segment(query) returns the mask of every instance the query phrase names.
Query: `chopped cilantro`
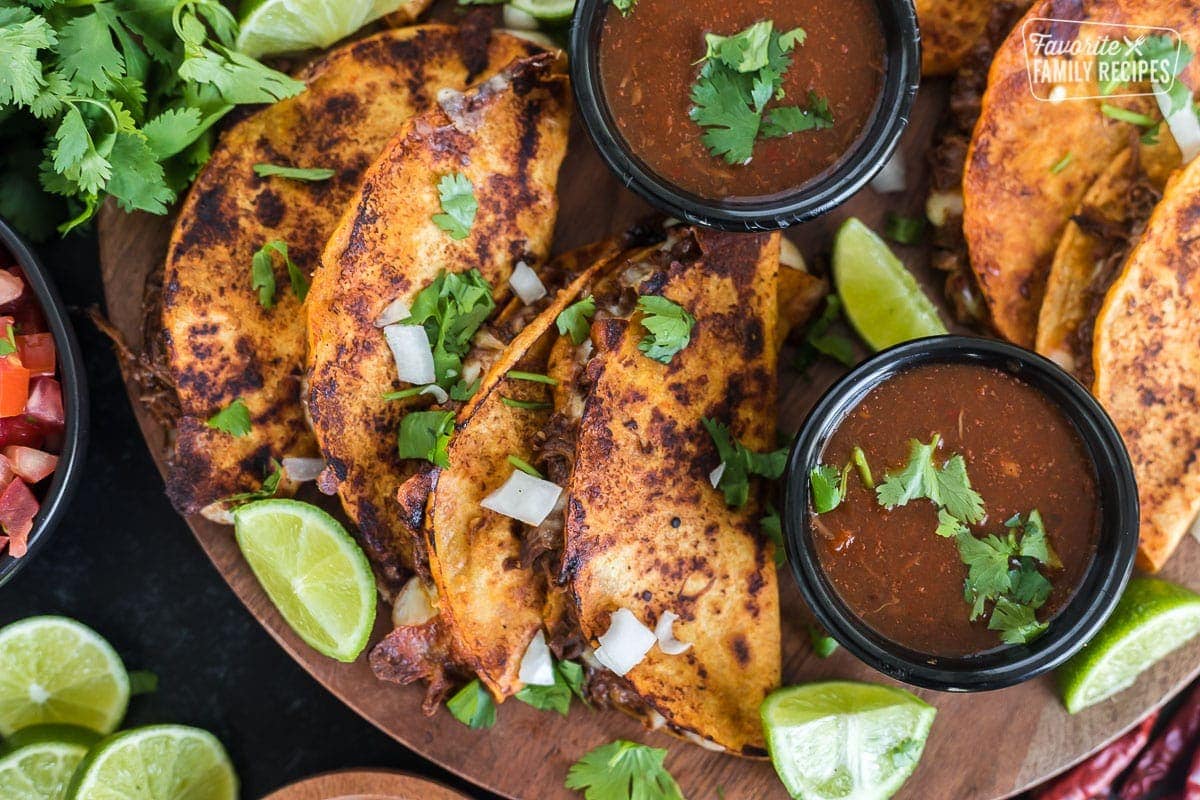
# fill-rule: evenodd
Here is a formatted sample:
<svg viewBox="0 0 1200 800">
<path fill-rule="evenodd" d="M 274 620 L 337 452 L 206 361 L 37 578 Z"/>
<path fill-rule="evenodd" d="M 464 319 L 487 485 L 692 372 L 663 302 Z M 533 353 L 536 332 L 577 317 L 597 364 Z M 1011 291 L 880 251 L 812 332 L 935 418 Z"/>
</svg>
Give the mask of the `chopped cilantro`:
<svg viewBox="0 0 1200 800">
<path fill-rule="evenodd" d="M 1193 53 L 1186 43 L 1174 40 L 1171 36 L 1163 34 L 1132 40 L 1126 39 L 1124 44 L 1097 54 L 1096 59 L 1101 95 L 1110 95 L 1126 84 L 1119 77 L 1150 74 L 1147 68 L 1155 62 L 1167 61 L 1172 76 L 1177 77 L 1192 59 Z M 1172 86 L 1182 83 L 1178 80 L 1172 82 Z M 1156 85 L 1154 90 L 1158 91 L 1160 87 Z"/>
<path fill-rule="evenodd" d="M 934 464 L 934 455 L 941 441 L 940 435 L 935 435 L 928 445 L 911 439 L 909 457 L 905 467 L 898 473 L 887 473 L 884 482 L 876 487 L 878 502 L 889 510 L 906 504 L 911 500 L 924 498 L 945 509 L 954 517 L 968 523 L 978 523 L 984 516 L 982 498 L 971 487 L 963 458 L 959 455 L 952 456 L 940 469 Z"/>
<path fill-rule="evenodd" d="M 261 486 L 258 490 L 236 494 L 226 497 L 219 501 L 220 506 L 230 509 L 254 501 L 272 498 L 276 495 L 284 472 L 282 465 L 273 458 L 270 463 L 272 471 L 266 475 Z"/>
<path fill-rule="evenodd" d="M 1009 571 L 1009 578 L 1012 597 L 1016 602 L 1030 606 L 1035 609 L 1040 608 L 1046 601 L 1052 589 L 1051 583 L 1037 569 L 1036 561 L 1031 558 L 1020 558 L 1018 567 Z"/>
<path fill-rule="evenodd" d="M 519 400 L 505 396 L 501 396 L 501 402 L 508 407 L 525 410 L 540 410 L 552 408 L 552 404 L 548 402 Z"/>
<path fill-rule="evenodd" d="M 914 245 L 919 244 L 923 236 L 925 228 L 925 219 L 917 217 L 905 217 L 889 212 L 885 226 L 885 235 L 890 239 L 902 245 Z"/>
<path fill-rule="evenodd" d="M 965 530 L 956 535 L 956 542 L 962 562 L 968 566 L 968 576 L 964 585 L 964 598 L 972 605 L 971 620 L 977 619 L 984 613 L 986 602 L 993 601 L 1011 590 L 1009 575 L 1009 562 L 1012 552 L 1007 542 L 992 534 L 982 537 L 977 537 Z"/>
<path fill-rule="evenodd" d="M 464 273 L 440 272 L 433 282 L 419 292 L 413 302 L 410 316 L 400 324 L 423 325 L 433 352 L 436 378 L 438 385 L 448 390 L 454 387 L 463 370 L 462 360 L 469 350 L 471 339 L 495 308 L 491 287 L 477 269 Z"/>
<path fill-rule="evenodd" d="M 724 158 L 728 164 L 743 164 L 751 160 L 756 139 L 783 137 L 801 131 L 832 127 L 833 122 L 827 101 L 810 91 L 807 106 L 777 106 L 767 110 L 767 103 L 783 99 L 783 76 L 791 65 L 790 51 L 804 43 L 806 33 L 800 28 L 785 32 L 776 31 L 772 20 L 759 21 L 733 36 L 706 35 L 707 49 L 699 75 L 691 91 L 691 119 L 704 129 L 702 140 L 713 156 Z"/>
<path fill-rule="evenodd" d="M 641 324 L 648 332 L 639 344 L 639 350 L 649 358 L 664 364 L 670 363 L 674 356 L 689 344 L 691 333 L 696 321 L 682 306 L 664 297 L 652 295 L 639 296 L 637 307 L 642 313 Z"/>
<path fill-rule="evenodd" d="M 809 624 L 807 627 L 811 645 L 815 654 L 820 658 L 826 658 L 833 654 L 837 649 L 839 645 L 837 641 L 826 633 L 821 627 L 815 624 Z"/>
<path fill-rule="evenodd" d="M 449 393 L 451 400 L 462 402 L 470 400 L 478 390 L 481 384 L 481 378 L 477 376 L 474 380 L 468 383 L 461 379 L 459 380 L 450 388 Z"/>
<path fill-rule="evenodd" d="M 861 447 L 855 446 L 852 451 L 852 461 L 859 473 L 863 485 L 869 490 L 874 490 L 875 484 L 871 471 L 864 452 Z"/>
<path fill-rule="evenodd" d="M 249 434 L 251 427 L 251 418 L 249 409 L 243 400 L 238 398 L 209 418 L 206 422 L 207 426 L 224 432 L 238 438 Z"/>
<path fill-rule="evenodd" d="M 1067 152 L 1057 161 L 1050 167 L 1051 174 L 1057 175 L 1066 169 L 1072 161 L 1072 153 Z"/>
<path fill-rule="evenodd" d="M 13 324 L 7 324 L 5 331 L 4 336 L 0 338 L 0 357 L 6 357 L 14 354 L 18 352 L 18 347 L 15 338 L 15 330 Z"/>
<path fill-rule="evenodd" d="M 637 0 L 611 0 L 612 4 L 621 12 L 622 16 L 627 16 L 632 12 Z"/>
<path fill-rule="evenodd" d="M 565 783 L 566 788 L 583 791 L 585 800 L 683 800 L 683 795 L 677 783 L 663 764 L 668 751 L 624 740 L 619 740 L 595 748 L 570 767 Z"/>
<path fill-rule="evenodd" d="M 433 222 L 442 230 L 449 234 L 452 239 L 461 240 L 467 237 L 474 222 L 478 208 L 471 182 L 461 173 L 452 173 L 442 177 L 438 185 L 440 204 L 443 213 L 437 214 L 432 217 Z"/>
<path fill-rule="evenodd" d="M 787 560 L 787 555 L 782 533 L 780 513 L 768 502 L 767 507 L 767 515 L 761 518 L 760 523 L 761 532 L 774 544 L 774 561 L 777 567 L 782 566 Z"/>
<path fill-rule="evenodd" d="M 742 507 L 749 498 L 749 479 L 751 475 L 758 475 L 773 480 L 778 479 L 786 466 L 787 448 L 767 453 L 758 453 L 750 450 L 732 437 L 728 427 L 712 419 L 703 418 L 702 423 L 712 438 L 720 459 L 725 466 L 717 486 L 724 492 L 726 503 L 734 507 Z"/>
<path fill-rule="evenodd" d="M 1016 521 L 1014 525 L 1005 524 L 1011 528 L 1022 527 L 1023 531 L 1018 554 L 1023 557 L 1030 557 L 1052 568 L 1062 568 L 1062 562 L 1047 540 L 1044 524 L 1039 511 L 1034 508 L 1023 523 L 1018 514 L 1010 523 Z"/>
<path fill-rule="evenodd" d="M 387 401 L 394 401 L 401 400 L 420 395 L 427 387 L 426 385 L 416 385 L 397 391 L 384 393 L 381 398 Z"/>
<path fill-rule="evenodd" d="M 589 296 L 569 306 L 560 313 L 556 319 L 556 324 L 560 335 L 569 335 L 576 346 L 580 344 L 589 336 L 590 322 L 596 311 L 596 304 L 593 296 Z"/>
<path fill-rule="evenodd" d="M 965 461 L 961 455 L 956 454 L 949 459 L 940 470 L 936 470 L 936 493 L 929 498 L 944 508 L 955 517 L 969 523 L 978 523 L 985 515 L 982 498 L 972 487 L 966 471 Z"/>
<path fill-rule="evenodd" d="M 1000 597 L 996 602 L 989 620 L 988 629 L 1000 632 L 1001 641 L 1007 644 L 1026 644 L 1041 635 L 1048 627 L 1046 623 L 1037 620 L 1034 609 L 1028 605 L 1019 604 L 1005 597 Z"/>
<path fill-rule="evenodd" d="M 955 538 L 960 534 L 969 532 L 965 524 L 960 520 L 952 515 L 943 508 L 938 508 L 938 523 L 935 533 L 944 538 Z"/>
<path fill-rule="evenodd" d="M 444 468 L 449 466 L 448 453 L 448 445 L 454 429 L 454 411 L 413 411 L 404 417 L 399 428 L 398 437 L 398 450 L 400 458 L 423 459 Z"/>
<path fill-rule="evenodd" d="M 810 470 L 810 482 L 814 511 L 818 514 L 825 513 L 833 510 L 839 506 L 845 496 L 847 471 L 839 472 L 838 468 L 828 465 L 819 465 Z"/>
<path fill-rule="evenodd" d="M 1101 105 L 1102 113 L 1113 119 L 1135 125 L 1140 127 L 1152 129 L 1157 127 L 1158 121 L 1144 114 L 1109 104 L 1105 103 Z"/>
<path fill-rule="evenodd" d="M 447 701 L 447 708 L 456 719 L 472 729 L 490 728 L 494 725 L 496 718 L 496 709 L 494 701 L 490 693 L 482 684 L 479 679 L 474 679 Z"/>
<path fill-rule="evenodd" d="M 309 287 L 308 280 L 289 256 L 286 243 L 281 240 L 274 240 L 263 245 L 252 257 L 252 288 L 258 290 L 260 305 L 266 309 L 272 308 L 275 302 L 276 286 L 272 253 L 278 253 L 286 265 L 292 290 L 302 304 L 305 301 Z"/>
<path fill-rule="evenodd" d="M 525 473 L 538 478 L 544 478 L 543 474 L 523 459 L 518 456 L 510 454 L 506 457 L 509 464 Z"/>
<path fill-rule="evenodd" d="M 841 318 L 841 299 L 835 294 L 829 294 L 826 299 L 821 315 L 811 323 L 805 333 L 803 342 L 795 363 L 797 370 L 803 373 L 822 355 L 832 358 L 845 366 L 852 366 L 857 362 L 853 343 L 849 338 L 829 331 L 830 327 Z"/>
<path fill-rule="evenodd" d="M 517 380 L 540 383 L 552 386 L 557 386 L 559 382 L 553 378 L 543 374 L 526 372 L 514 370 L 510 370 L 505 377 L 511 380 Z"/>
<path fill-rule="evenodd" d="M 515 695 L 517 699 L 539 710 L 554 710 L 564 716 L 568 715 L 572 693 L 582 697 L 582 668 L 578 663 L 567 661 L 554 661 L 554 685 L 526 685 Z"/>
<path fill-rule="evenodd" d="M 254 164 L 253 170 L 259 177 L 270 177 L 274 176 L 301 181 L 324 181 L 336 175 L 336 171 L 328 168 L 307 168 L 291 167 L 265 163 Z"/>
</svg>

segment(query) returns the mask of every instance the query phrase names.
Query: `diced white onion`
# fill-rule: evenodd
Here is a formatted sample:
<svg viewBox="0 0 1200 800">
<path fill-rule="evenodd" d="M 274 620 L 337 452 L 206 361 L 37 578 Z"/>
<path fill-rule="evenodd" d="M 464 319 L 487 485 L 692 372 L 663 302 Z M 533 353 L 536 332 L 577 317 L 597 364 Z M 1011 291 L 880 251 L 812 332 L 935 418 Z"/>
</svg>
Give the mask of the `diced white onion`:
<svg viewBox="0 0 1200 800">
<path fill-rule="evenodd" d="M 518 676 L 522 683 L 529 685 L 552 686 L 555 682 L 553 664 L 550 651 L 547 645 L 543 630 L 538 630 L 525 652 L 521 661 Z"/>
<path fill-rule="evenodd" d="M 436 600 L 436 589 L 418 577 L 413 577 L 406 583 L 397 596 L 393 608 L 392 620 L 394 627 L 399 628 L 424 624 L 437 615 Z"/>
<path fill-rule="evenodd" d="M 529 305 L 541 299 L 547 295 L 547 290 L 535 271 L 528 266 L 524 261 L 519 261 L 516 266 L 509 280 L 510 286 L 525 304 Z"/>
<path fill-rule="evenodd" d="M 287 478 L 295 482 L 300 483 L 316 480 L 325 467 L 325 461 L 321 458 L 295 457 L 284 457 L 281 463 Z"/>
<path fill-rule="evenodd" d="M 649 730 L 654 731 L 659 730 L 666 726 L 667 720 L 663 715 L 652 709 L 647 709 L 646 724 Z"/>
<path fill-rule="evenodd" d="M 963 212 L 963 197 L 960 191 L 938 191 L 930 194 L 927 199 L 925 211 L 927 219 L 936 227 L 943 227 L 952 216 L 961 216 Z"/>
<path fill-rule="evenodd" d="M 807 271 L 806 263 L 798 247 L 789 238 L 781 237 L 780 261 L 780 265 L 786 267 L 804 272 Z"/>
<path fill-rule="evenodd" d="M 618 608 L 612 615 L 608 630 L 598 638 L 600 645 L 595 652 L 596 659 L 606 667 L 619 676 L 624 676 L 635 666 L 641 662 L 649 651 L 658 640 L 653 631 L 641 623 L 632 612 L 624 608 Z"/>
<path fill-rule="evenodd" d="M 432 350 L 423 326 L 391 324 L 383 328 L 383 332 L 392 351 L 400 380 L 417 385 L 434 383 L 436 377 Z"/>
<path fill-rule="evenodd" d="M 383 309 L 375 321 L 375 326 L 381 328 L 400 322 L 411 316 L 411 310 L 407 303 L 401 298 L 396 298 Z"/>
<path fill-rule="evenodd" d="M 680 655 L 692 647 L 692 643 L 683 643 L 675 638 L 672 630 L 674 622 L 679 619 L 678 615 L 670 611 L 664 611 L 660 616 L 654 632 L 662 652 L 668 655 Z"/>
<path fill-rule="evenodd" d="M 877 192 L 886 194 L 905 191 L 906 185 L 906 166 L 901 150 L 897 149 L 884 165 L 871 182 L 871 187 Z"/>
<path fill-rule="evenodd" d="M 448 402 L 449 396 L 446 390 L 436 384 L 430 384 L 422 389 L 419 394 L 423 395 L 427 394 L 432 395 L 438 404 L 444 404 Z"/>
<path fill-rule="evenodd" d="M 725 462 L 721 462 L 715 469 L 710 472 L 709 478 L 713 488 L 717 488 L 726 468 Z"/>
<path fill-rule="evenodd" d="M 563 489 L 553 483 L 536 477 L 515 469 L 505 483 L 486 497 L 480 504 L 484 508 L 533 526 L 541 525 L 554 508 Z"/>
<path fill-rule="evenodd" d="M 462 379 L 467 386 L 471 385 L 480 375 L 482 371 L 482 363 L 477 359 L 473 359 L 465 362 L 462 374 Z"/>
<path fill-rule="evenodd" d="M 505 28 L 524 31 L 534 31 L 538 30 L 539 26 L 538 20 L 528 13 L 510 5 L 505 5 L 503 9 L 503 24 Z"/>
<path fill-rule="evenodd" d="M 1171 113 L 1171 101 L 1167 92 L 1156 85 L 1155 97 L 1172 135 L 1181 152 L 1183 164 L 1187 164 L 1200 153 L 1200 121 L 1191 102 L 1187 103 L 1181 108 Z"/>
</svg>

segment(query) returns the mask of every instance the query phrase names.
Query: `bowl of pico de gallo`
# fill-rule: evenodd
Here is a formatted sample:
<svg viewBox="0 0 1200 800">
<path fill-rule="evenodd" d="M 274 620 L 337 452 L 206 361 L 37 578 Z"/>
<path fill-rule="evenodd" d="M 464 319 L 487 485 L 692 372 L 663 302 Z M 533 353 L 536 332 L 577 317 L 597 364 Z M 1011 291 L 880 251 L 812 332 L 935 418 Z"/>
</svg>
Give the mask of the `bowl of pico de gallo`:
<svg viewBox="0 0 1200 800">
<path fill-rule="evenodd" d="M 11 227 L 0 218 L 0 586 L 12 577 L 44 544 L 64 514 L 82 471 L 85 451 L 88 416 L 85 375 L 78 342 L 59 294 L 33 251 Z"/>
</svg>

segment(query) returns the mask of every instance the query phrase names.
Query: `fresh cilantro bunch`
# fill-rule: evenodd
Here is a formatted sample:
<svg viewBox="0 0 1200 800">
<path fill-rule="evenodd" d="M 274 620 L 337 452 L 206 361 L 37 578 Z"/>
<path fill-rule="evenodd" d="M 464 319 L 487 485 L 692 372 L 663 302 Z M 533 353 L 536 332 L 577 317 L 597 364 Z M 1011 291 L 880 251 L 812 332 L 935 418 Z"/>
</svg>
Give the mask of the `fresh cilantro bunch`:
<svg viewBox="0 0 1200 800">
<path fill-rule="evenodd" d="M 791 52 L 804 42 L 806 34 L 799 28 L 784 32 L 775 31 L 773 21 L 763 20 L 732 36 L 706 35 L 707 49 L 700 74 L 692 88 L 690 117 L 705 130 L 702 139 L 712 155 L 722 157 L 730 164 L 744 164 L 752 158 L 755 142 L 760 138 L 781 138 L 800 131 L 828 128 L 834 123 L 826 101 L 810 91 L 808 108 L 795 105 L 767 107 L 769 103 L 784 100 L 783 77 L 792 64 Z"/>
<path fill-rule="evenodd" d="M 305 85 L 232 50 L 239 29 L 233 15 L 216 0 L 106 0 L 84 3 L 54 0 L 5 0 L 0 5 L 0 213 L 31 238 L 46 238 L 56 226 L 64 233 L 92 219 L 105 196 L 112 196 L 123 209 L 163 214 L 209 158 L 213 124 L 238 104 L 272 102 L 301 92 Z"/>
</svg>

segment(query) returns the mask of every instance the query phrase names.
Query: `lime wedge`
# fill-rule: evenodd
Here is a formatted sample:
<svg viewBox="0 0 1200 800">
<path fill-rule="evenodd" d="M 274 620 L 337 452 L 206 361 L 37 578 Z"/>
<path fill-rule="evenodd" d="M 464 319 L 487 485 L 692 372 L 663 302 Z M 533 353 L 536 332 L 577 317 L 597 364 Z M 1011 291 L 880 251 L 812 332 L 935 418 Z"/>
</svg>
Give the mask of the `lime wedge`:
<svg viewBox="0 0 1200 800">
<path fill-rule="evenodd" d="M 570 19 L 574 11 L 575 5 L 575 0 L 511 0 L 510 5 L 515 8 L 528 14 L 538 20 L 546 22 L 561 22 Z"/>
<path fill-rule="evenodd" d="M 874 349 L 879 350 L 908 340 L 947 333 L 936 308 L 921 289 L 912 275 L 881 238 L 856 218 L 849 218 L 840 228 L 835 239 L 833 254 L 833 273 L 838 293 L 842 300 L 846 317 L 866 343 Z"/>
<path fill-rule="evenodd" d="M 871 684 L 847 682 L 825 682 L 783 688 L 768 696 L 760 709 L 768 747 L 776 771 L 792 797 L 813 800 L 879 800 L 891 797 L 912 773 L 922 753 L 936 710 L 915 696 L 900 689 Z"/>
<path fill-rule="evenodd" d="M 226 752 L 219 741 L 207 731 L 179 725 L 158 725 L 129 730 L 105 739 L 86 755 L 74 776 L 69 791 L 69 800 L 237 800 L 238 781 Z"/>
<path fill-rule="evenodd" d="M 23 728 L 44 723 L 65 723 L 107 733 L 115 729 L 125 714 L 129 696 L 128 675 L 119 657 L 107 641 L 81 623 L 61 617 L 44 616 L 28 618 L 0 629 L 0 733 L 6 737 Z"/>
<path fill-rule="evenodd" d="M 1057 677 L 1065 706 L 1071 714 L 1104 700 L 1132 685 L 1140 673 L 1200 632 L 1200 595 L 1161 579 L 1139 577 L 1131 580 L 1112 615 L 1097 635 L 1077 654 L 1058 670 Z"/>
<path fill-rule="evenodd" d="M 236 43 L 237 50 L 254 58 L 326 47 L 353 33 L 366 24 L 398 9 L 412 0 L 253 0 L 243 4 L 240 10 L 241 24 Z"/>
<path fill-rule="evenodd" d="M 95 732 L 71 726 L 54 725 L 28 727 L 16 733 L 5 742 L 4 756 L 0 758 L 0 796 L 8 800 L 62 800 L 76 768 L 91 747 L 100 737 Z"/>
<path fill-rule="evenodd" d="M 335 519 L 317 507 L 294 500 L 271 499 L 247 504 L 234 512 L 237 543 L 253 571 L 286 621 L 304 641 L 322 654 L 346 662 L 354 661 L 365 647 L 374 623 L 377 601 L 373 575 L 364 552 Z"/>
</svg>

